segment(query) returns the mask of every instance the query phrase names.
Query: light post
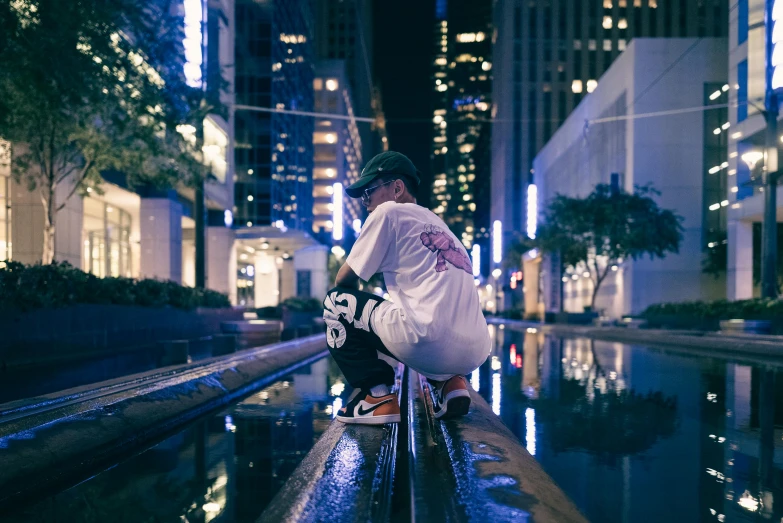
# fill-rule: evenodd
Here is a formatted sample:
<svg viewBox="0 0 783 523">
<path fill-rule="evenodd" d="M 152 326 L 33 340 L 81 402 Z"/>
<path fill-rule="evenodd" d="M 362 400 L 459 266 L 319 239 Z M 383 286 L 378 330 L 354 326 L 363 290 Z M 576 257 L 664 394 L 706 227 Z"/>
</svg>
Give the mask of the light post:
<svg viewBox="0 0 783 523">
<path fill-rule="evenodd" d="M 495 296 L 494 300 L 495 304 L 495 311 L 497 314 L 499 307 L 499 288 L 498 290 L 499 283 L 499 279 L 502 274 L 501 269 L 497 268 L 493 270 L 492 274 L 495 283 L 494 288 L 494 292 Z"/>
<path fill-rule="evenodd" d="M 765 0 L 765 106 L 764 115 L 766 123 L 765 163 L 763 172 L 764 202 L 764 210 L 762 226 L 761 271 L 761 295 L 765 298 L 776 298 L 778 294 L 776 272 L 777 258 L 777 228 L 776 211 L 777 203 L 778 153 L 777 122 L 779 110 L 778 90 L 783 88 L 783 58 L 780 53 L 783 49 L 783 40 L 775 32 L 776 19 L 780 18 L 783 11 L 783 0 Z M 777 44 L 781 44 L 781 49 L 776 49 Z M 779 21 L 783 26 L 783 18 Z"/>
</svg>

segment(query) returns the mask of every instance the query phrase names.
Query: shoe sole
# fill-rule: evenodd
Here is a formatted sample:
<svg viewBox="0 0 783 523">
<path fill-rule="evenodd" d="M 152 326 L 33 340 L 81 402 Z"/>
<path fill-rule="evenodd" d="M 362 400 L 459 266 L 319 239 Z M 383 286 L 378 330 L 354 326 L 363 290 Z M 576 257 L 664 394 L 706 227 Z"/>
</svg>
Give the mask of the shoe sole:
<svg viewBox="0 0 783 523">
<path fill-rule="evenodd" d="M 399 423 L 401 420 L 401 414 L 392 414 L 390 415 L 383 415 L 360 417 L 348 417 L 336 416 L 336 419 L 341 422 L 347 424 L 382 425 L 388 423 Z"/>
<path fill-rule="evenodd" d="M 436 419 L 446 419 L 461 416 L 468 414 L 471 401 L 469 391 L 462 389 L 451 392 L 447 395 L 442 409 L 434 415 Z"/>
</svg>

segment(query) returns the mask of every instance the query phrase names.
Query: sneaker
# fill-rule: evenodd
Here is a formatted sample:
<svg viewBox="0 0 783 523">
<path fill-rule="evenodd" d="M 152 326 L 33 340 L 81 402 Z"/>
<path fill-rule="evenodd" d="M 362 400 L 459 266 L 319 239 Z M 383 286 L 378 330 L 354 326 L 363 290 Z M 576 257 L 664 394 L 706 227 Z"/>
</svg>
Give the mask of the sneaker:
<svg viewBox="0 0 783 523">
<path fill-rule="evenodd" d="M 369 390 L 358 390 L 349 400 L 347 404 L 339 410 L 336 419 L 344 423 L 360 424 L 381 425 L 388 423 L 400 423 L 400 408 L 398 402 L 398 398 L 396 394 L 390 394 L 378 397 L 371 396 Z"/>
<path fill-rule="evenodd" d="M 469 409 L 471 401 L 466 379 L 462 376 L 455 376 L 443 382 L 431 382 L 434 386 L 436 400 L 434 406 L 435 419 L 443 419 L 466 415 Z"/>
</svg>

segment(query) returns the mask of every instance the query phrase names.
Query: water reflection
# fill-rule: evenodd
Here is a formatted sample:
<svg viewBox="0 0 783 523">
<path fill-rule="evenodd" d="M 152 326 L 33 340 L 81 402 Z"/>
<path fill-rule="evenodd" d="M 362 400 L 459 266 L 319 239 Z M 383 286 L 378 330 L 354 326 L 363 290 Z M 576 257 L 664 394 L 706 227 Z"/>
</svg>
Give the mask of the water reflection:
<svg viewBox="0 0 783 523">
<path fill-rule="evenodd" d="M 248 397 L 231 408 L 205 418 L 152 448 L 73 488 L 50 497 L 3 521 L 20 522 L 120 522 L 173 521 L 206 523 L 211 522 L 254 522 L 331 421 L 334 398 L 345 389 L 339 370 L 331 359 L 323 359 Z"/>
<path fill-rule="evenodd" d="M 494 346 L 489 360 L 471 376 L 471 383 L 523 442 L 527 448 L 593 522 L 672 521 L 783 521 L 783 373 L 779 364 L 754 367 L 716 358 L 695 357 L 679 351 L 653 349 L 600 341 L 546 337 L 532 328 L 523 333 L 490 327 Z"/>
</svg>

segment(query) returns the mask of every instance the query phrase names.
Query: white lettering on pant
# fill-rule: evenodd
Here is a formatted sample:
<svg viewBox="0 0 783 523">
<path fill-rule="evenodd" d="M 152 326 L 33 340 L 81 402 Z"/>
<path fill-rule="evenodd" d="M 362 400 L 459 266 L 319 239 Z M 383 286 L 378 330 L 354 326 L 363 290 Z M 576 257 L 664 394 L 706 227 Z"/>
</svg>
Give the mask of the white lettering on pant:
<svg viewBox="0 0 783 523">
<path fill-rule="evenodd" d="M 332 292 L 324 301 L 324 319 L 331 328 L 338 328 L 330 326 L 332 322 L 339 323 L 340 314 L 344 316 L 347 322 L 352 323 L 355 328 L 364 330 L 370 333 L 370 318 L 372 311 L 377 303 L 377 300 L 368 299 L 363 308 L 361 318 L 356 319 L 356 311 L 357 301 L 355 296 L 343 293 L 338 296 L 336 292 Z"/>
</svg>

